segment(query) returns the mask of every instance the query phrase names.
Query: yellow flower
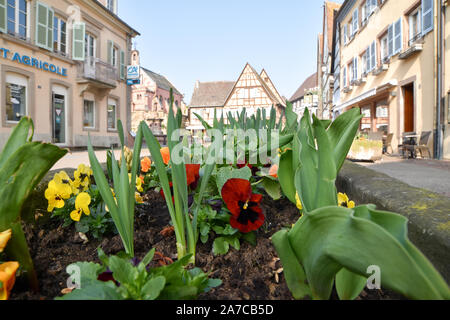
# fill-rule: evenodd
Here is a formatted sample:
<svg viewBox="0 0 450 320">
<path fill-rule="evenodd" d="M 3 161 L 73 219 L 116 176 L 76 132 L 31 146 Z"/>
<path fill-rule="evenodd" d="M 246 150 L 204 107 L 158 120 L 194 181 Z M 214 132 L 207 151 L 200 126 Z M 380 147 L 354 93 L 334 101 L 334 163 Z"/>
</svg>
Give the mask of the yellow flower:
<svg viewBox="0 0 450 320">
<path fill-rule="evenodd" d="M 296 192 L 296 205 L 299 210 L 302 211 L 303 209 L 301 201 L 299 197 L 298 192 Z"/>
<path fill-rule="evenodd" d="M 70 215 L 71 219 L 77 222 L 79 222 L 83 213 L 87 215 L 90 215 L 90 211 L 89 206 L 91 202 L 91 198 L 89 194 L 84 192 L 78 195 L 75 201 L 75 210 Z"/>
<path fill-rule="evenodd" d="M 341 193 L 339 193 L 338 196 L 338 205 L 341 207 L 351 208 L 355 208 L 355 202 L 353 201 L 349 201 L 347 194 Z"/>
<path fill-rule="evenodd" d="M 135 200 L 138 204 L 142 204 L 144 202 L 142 197 L 141 196 L 139 192 L 135 192 Z"/>
<path fill-rule="evenodd" d="M 0 253 L 2 253 L 6 247 L 6 246 L 8 242 L 11 238 L 12 234 L 12 230 L 10 229 L 3 232 L 0 232 Z"/>
<path fill-rule="evenodd" d="M 78 195 L 80 191 L 79 190 L 78 188 L 80 187 L 80 182 L 79 180 L 75 181 L 72 181 L 68 174 L 64 171 L 55 174 L 55 175 L 53 180 L 57 183 L 62 184 L 68 184 L 72 188 L 72 192 L 74 195 Z"/>
<path fill-rule="evenodd" d="M 57 209 L 63 208 L 65 204 L 64 200 L 69 199 L 72 193 L 72 188 L 66 184 L 56 183 L 53 179 L 49 184 L 45 192 L 45 197 L 48 201 L 48 212 L 52 212 L 55 208 L 59 208 Z"/>
<path fill-rule="evenodd" d="M 93 174 L 93 172 L 91 168 L 84 165 L 85 164 L 80 164 L 77 171 L 75 171 L 74 176 L 75 180 L 74 183 L 75 187 L 80 188 L 82 187 L 84 192 L 85 191 L 89 188 L 90 182 L 90 178 Z"/>
<path fill-rule="evenodd" d="M 111 191 L 116 204 L 117 204 L 117 201 L 114 189 L 112 188 L 110 188 Z M 106 212 L 110 212 L 108 207 L 105 203 L 105 208 Z"/>
<path fill-rule="evenodd" d="M 142 193 L 143 192 L 142 181 L 140 178 L 141 177 L 136 177 L 136 185 L 137 191 Z M 129 178 L 129 182 L 131 182 L 131 175 L 130 173 L 128 174 Z"/>
<path fill-rule="evenodd" d="M 19 267 L 19 263 L 17 262 L 9 262 L 1 264 L 0 265 L 0 282 L 2 285 L 0 288 L 0 301 L 8 300 L 11 291 L 14 285 L 16 276 L 16 273 Z"/>
</svg>

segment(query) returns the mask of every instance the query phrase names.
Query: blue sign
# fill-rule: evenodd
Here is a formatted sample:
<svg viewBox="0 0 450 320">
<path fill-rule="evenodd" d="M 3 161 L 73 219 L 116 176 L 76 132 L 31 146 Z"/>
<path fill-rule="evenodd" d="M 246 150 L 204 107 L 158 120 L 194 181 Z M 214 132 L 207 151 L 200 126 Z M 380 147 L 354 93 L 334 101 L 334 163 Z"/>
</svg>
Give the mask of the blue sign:
<svg viewBox="0 0 450 320">
<path fill-rule="evenodd" d="M 67 69 L 55 65 L 26 55 L 21 55 L 17 52 L 13 54 L 9 49 L 4 48 L 0 48 L 0 58 L 9 59 L 15 62 L 49 72 L 57 74 L 62 76 L 67 77 Z"/>
<path fill-rule="evenodd" d="M 140 84 L 140 80 L 138 79 L 128 79 L 127 81 L 127 85 L 131 86 L 132 85 L 138 85 Z"/>
</svg>

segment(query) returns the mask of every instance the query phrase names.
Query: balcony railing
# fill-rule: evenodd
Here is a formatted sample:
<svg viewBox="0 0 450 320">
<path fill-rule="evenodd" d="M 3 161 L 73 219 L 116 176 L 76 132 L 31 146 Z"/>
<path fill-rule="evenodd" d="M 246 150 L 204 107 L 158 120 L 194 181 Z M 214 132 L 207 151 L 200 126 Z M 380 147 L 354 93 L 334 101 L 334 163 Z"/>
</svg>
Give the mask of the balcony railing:
<svg viewBox="0 0 450 320">
<path fill-rule="evenodd" d="M 422 33 L 418 32 L 420 33 L 418 33 L 409 40 L 409 45 L 410 47 L 414 44 L 420 39 L 422 38 Z"/>
<path fill-rule="evenodd" d="M 78 76 L 85 79 L 91 80 L 115 87 L 117 85 L 116 82 L 118 78 L 117 68 L 97 58 L 93 57 L 87 57 L 85 61 L 79 65 Z"/>
</svg>

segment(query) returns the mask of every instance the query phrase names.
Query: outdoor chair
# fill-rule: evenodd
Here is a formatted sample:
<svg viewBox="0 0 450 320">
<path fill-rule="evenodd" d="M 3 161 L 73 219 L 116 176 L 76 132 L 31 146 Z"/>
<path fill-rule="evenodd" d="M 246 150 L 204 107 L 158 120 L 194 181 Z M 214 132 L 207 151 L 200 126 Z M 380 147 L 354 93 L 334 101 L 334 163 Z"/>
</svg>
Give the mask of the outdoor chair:
<svg viewBox="0 0 450 320">
<path fill-rule="evenodd" d="M 383 132 L 369 132 L 368 135 L 368 140 L 377 141 L 382 141 L 383 137 Z"/>
<path fill-rule="evenodd" d="M 431 152 L 428 146 L 431 136 L 432 131 L 424 131 L 426 132 L 422 132 L 419 143 L 420 144 L 415 146 L 415 153 L 419 152 L 422 158 L 424 158 L 424 154 L 426 151 L 428 159 L 429 158 L 431 158 Z"/>
<path fill-rule="evenodd" d="M 391 153 L 393 153 L 392 141 L 393 139 L 394 134 L 392 133 L 391 133 L 387 135 L 386 139 L 383 140 L 383 149 L 384 153 L 389 154 L 389 148 L 391 149 Z"/>
</svg>

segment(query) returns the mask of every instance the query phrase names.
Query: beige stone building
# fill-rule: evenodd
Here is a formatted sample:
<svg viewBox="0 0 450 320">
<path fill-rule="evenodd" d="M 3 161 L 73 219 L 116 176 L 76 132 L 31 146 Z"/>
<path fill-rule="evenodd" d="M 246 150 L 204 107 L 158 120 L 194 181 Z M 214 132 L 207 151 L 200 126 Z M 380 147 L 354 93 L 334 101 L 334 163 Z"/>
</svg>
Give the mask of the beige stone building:
<svg viewBox="0 0 450 320">
<path fill-rule="evenodd" d="M 292 103 L 294 112 L 300 117 L 303 117 L 306 108 L 308 108 L 311 114 L 318 115 L 319 94 L 320 92 L 318 85 L 317 73 L 315 73 L 308 77 L 297 90 L 289 100 Z"/>
<path fill-rule="evenodd" d="M 444 97 L 443 90 L 438 93 L 439 84 L 443 81 L 439 71 L 438 49 L 442 39 L 438 31 L 441 5 L 447 12 L 445 25 L 448 33 L 448 3 L 441 0 L 346 0 L 336 16 L 332 69 L 334 73 L 334 83 L 333 114 L 335 116 L 353 107 L 360 107 L 364 116 L 361 125 L 361 130 L 394 134 L 392 145 L 396 151 L 398 144 L 402 142 L 402 135 L 407 132 L 414 132 L 419 135 L 424 132 L 431 132 L 431 138 L 428 145 L 435 156 L 439 157 L 439 141 L 443 140 L 441 134 L 445 132 L 444 152 L 440 152 L 446 158 L 450 158 L 450 142 L 448 121 L 443 121 L 444 111 L 448 113 L 448 108 L 442 108 L 439 115 L 438 101 Z M 448 63 L 442 67 L 442 74 L 446 77 L 447 85 L 445 90 L 449 90 L 448 79 Z M 449 51 L 447 39 L 445 51 Z"/>
<path fill-rule="evenodd" d="M 266 117 L 269 117 L 273 105 L 277 112 L 277 121 L 283 113 L 286 106 L 285 100 L 281 97 L 265 69 L 258 73 L 250 64 L 246 64 L 242 72 L 236 82 L 227 81 L 211 82 L 202 83 L 197 81 L 188 110 L 189 114 L 189 125 L 186 129 L 193 130 L 202 130 L 203 126 L 194 113 L 199 114 L 212 127 L 215 109 L 219 120 L 223 116 L 227 123 L 227 116 L 230 112 L 234 116 L 241 113 L 245 107 L 248 117 L 256 114 L 257 110 L 266 109 Z"/>
<path fill-rule="evenodd" d="M 105 147 L 118 143 L 116 120 L 121 119 L 126 129 L 130 129 L 131 117 L 129 104 L 131 91 L 126 84 L 126 65 L 130 64 L 131 40 L 139 33 L 117 16 L 117 0 L 0 0 L 0 147 L 1 149 L 12 129 L 23 116 L 30 116 L 35 122 L 35 139 L 53 143 L 66 147 L 86 147 L 89 133 L 94 146 Z"/>
</svg>

